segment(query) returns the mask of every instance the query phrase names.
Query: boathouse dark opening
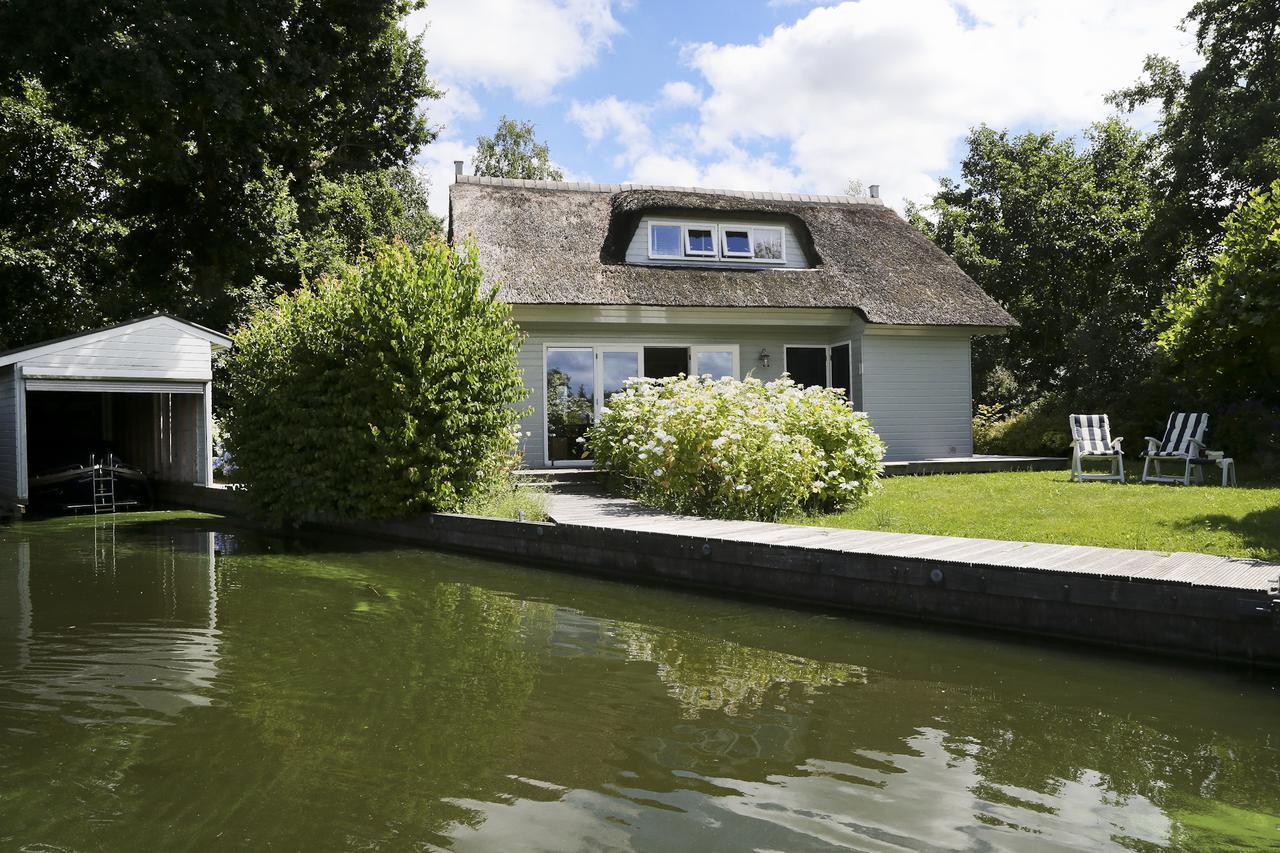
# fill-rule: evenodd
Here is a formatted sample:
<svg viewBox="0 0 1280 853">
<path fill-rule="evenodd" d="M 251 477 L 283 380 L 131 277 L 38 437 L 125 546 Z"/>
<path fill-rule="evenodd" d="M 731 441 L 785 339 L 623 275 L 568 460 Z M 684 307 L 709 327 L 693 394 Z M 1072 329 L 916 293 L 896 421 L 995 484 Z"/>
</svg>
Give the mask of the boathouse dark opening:
<svg viewBox="0 0 1280 853">
<path fill-rule="evenodd" d="M 28 391 L 26 397 L 28 464 L 29 480 L 59 467 L 89 464 L 92 456 L 100 459 L 109 453 L 153 479 L 195 483 L 200 456 L 197 447 L 203 410 L 201 395 L 152 393 Z"/>
</svg>

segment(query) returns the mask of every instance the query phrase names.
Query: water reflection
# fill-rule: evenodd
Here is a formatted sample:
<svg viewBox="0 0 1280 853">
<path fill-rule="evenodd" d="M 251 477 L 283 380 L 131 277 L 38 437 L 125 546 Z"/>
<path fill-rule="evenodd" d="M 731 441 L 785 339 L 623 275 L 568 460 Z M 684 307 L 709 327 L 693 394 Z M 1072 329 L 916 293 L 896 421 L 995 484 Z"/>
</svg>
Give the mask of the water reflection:
<svg viewBox="0 0 1280 853">
<path fill-rule="evenodd" d="M 0 539 L 0 674 L 4 677 L 5 705 L 53 710 L 83 724 L 126 718 L 157 722 L 191 707 L 209 704 L 208 690 L 218 675 L 217 595 L 212 533 L 177 529 L 145 549 L 141 560 L 137 548 L 127 547 L 127 570 L 123 570 L 114 519 L 90 519 L 79 525 L 86 554 L 73 566 L 42 565 L 33 575 L 33 559 L 40 565 L 42 543 L 10 536 Z M 75 595 L 67 595 L 67 583 L 76 587 Z"/>
<path fill-rule="evenodd" d="M 82 523 L 0 529 L 0 774 L 0 846 L 41 845 L 93 849 L 216 848 L 691 849 L 865 850 L 1272 849 L 1280 838 L 1276 681 L 1107 657 L 684 595 L 439 555 L 345 542 L 289 542 L 218 530 L 216 521 L 139 519 L 110 528 Z"/>
</svg>

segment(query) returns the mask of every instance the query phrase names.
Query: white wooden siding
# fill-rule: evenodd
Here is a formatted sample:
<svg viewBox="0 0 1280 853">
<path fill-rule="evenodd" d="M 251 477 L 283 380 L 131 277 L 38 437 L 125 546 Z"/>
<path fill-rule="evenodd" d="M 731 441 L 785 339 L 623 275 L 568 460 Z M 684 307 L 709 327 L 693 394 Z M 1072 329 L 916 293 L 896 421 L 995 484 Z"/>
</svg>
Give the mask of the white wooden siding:
<svg viewBox="0 0 1280 853">
<path fill-rule="evenodd" d="M 972 455 L 972 437 L 970 337 L 951 330 L 897 334 L 871 328 L 862 340 L 862 382 L 863 406 L 886 445 L 888 461 Z"/>
<path fill-rule="evenodd" d="M 766 381 L 778 378 L 785 368 L 783 346 L 789 344 L 827 345 L 849 340 L 850 327 L 846 325 L 829 327 L 696 325 L 688 324 L 610 324 L 606 326 L 584 323 L 526 323 L 521 326 L 528 335 L 519 352 L 519 361 L 529 395 L 520 407 L 528 410 L 521 423 L 524 460 L 526 467 L 545 467 L 544 440 L 545 383 L 543 357 L 545 346 L 578 345 L 684 346 L 706 344 L 736 344 L 739 348 L 739 379 L 749 374 Z M 760 349 L 766 349 L 771 356 L 769 368 L 764 368 L 759 361 Z"/>
<path fill-rule="evenodd" d="M 625 257 L 627 263 L 646 265 L 675 266 L 729 266 L 753 269 L 786 268 L 805 268 L 810 266 L 789 222 L 765 217 L 741 216 L 734 214 L 732 218 L 722 220 L 727 224 L 757 224 L 781 227 L 783 231 L 785 263 L 761 263 L 748 260 L 727 260 L 716 258 L 673 258 L 651 259 L 649 255 L 649 223 L 655 221 L 670 223 L 682 221 L 697 222 L 719 222 L 720 220 L 701 218 L 692 214 L 687 220 L 671 216 L 644 216 L 628 246 Z"/>
<path fill-rule="evenodd" d="M 14 366 L 0 367 L 0 501 L 17 502 L 21 492 L 19 485 L 19 426 L 17 374 Z"/>
<path fill-rule="evenodd" d="M 124 379 L 139 378 L 206 382 L 211 380 L 211 348 L 208 341 L 183 331 L 175 326 L 156 323 L 122 329 L 117 333 L 103 338 L 34 356 L 21 362 L 27 377 L 117 378 Z"/>
</svg>

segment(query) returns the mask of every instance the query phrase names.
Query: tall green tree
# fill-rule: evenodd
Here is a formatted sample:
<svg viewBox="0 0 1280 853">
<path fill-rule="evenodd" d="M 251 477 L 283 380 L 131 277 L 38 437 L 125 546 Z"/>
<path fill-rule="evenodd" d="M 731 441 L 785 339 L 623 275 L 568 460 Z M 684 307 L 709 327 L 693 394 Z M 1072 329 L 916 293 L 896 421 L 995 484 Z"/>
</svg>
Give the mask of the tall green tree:
<svg viewBox="0 0 1280 853">
<path fill-rule="evenodd" d="M 1266 190 L 1255 193 L 1226 219 L 1221 251 L 1213 258 L 1209 271 L 1171 296 L 1164 312 L 1167 326 L 1159 338 L 1160 347 L 1170 356 L 1177 373 L 1219 401 L 1256 400 L 1280 406 L 1280 178 Z"/>
<path fill-rule="evenodd" d="M 119 176 L 102 165 L 102 146 L 52 115 L 46 91 L 29 81 L 15 95 L 0 95 L 0 351 L 11 344 L 58 336 L 69 326 L 90 326 L 104 319 L 127 295 L 120 292 L 110 274 L 128 227 L 108 209 L 107 199 L 120 183 Z"/>
<path fill-rule="evenodd" d="M 334 221 L 334 197 L 390 183 L 368 176 L 404 166 L 432 137 L 418 104 L 438 95 L 428 78 L 420 41 L 407 36 L 398 22 L 422 0 L 266 0 L 248 5 L 227 0 L 174 3 L 161 0 L 9 0 L 0 5 L 0 96 L 16 98 L 35 85 L 45 94 L 45 115 L 94 149 L 93 166 L 113 179 L 97 200 L 100 216 L 126 225 L 126 232 L 96 274 L 112 280 L 121 298 L 95 307 L 98 315 L 118 317 L 158 309 L 175 311 L 219 328 L 244 316 L 251 305 L 295 285 L 312 260 L 309 240 L 330 241 L 333 235 L 365 236 Z M 345 241 L 333 249 L 348 257 L 360 248 Z M 67 314 L 63 325 L 77 327 L 81 318 Z"/>
<path fill-rule="evenodd" d="M 1149 149 L 1142 135 L 1116 119 L 1093 126 L 1085 135 L 1084 146 L 1051 133 L 1011 134 L 982 126 L 971 132 L 959 182 L 945 179 L 929 206 L 910 208 L 909 218 L 954 258 L 960 266 L 1011 312 L 1022 325 L 1005 336 L 980 339 L 974 352 L 983 402 L 1025 403 L 1047 392 L 1121 384 L 1150 349 L 1150 335 L 1143 335 L 1144 324 L 1164 293 L 1143 272 L 1139 247 L 1150 218 Z"/>
<path fill-rule="evenodd" d="M 1144 103 L 1159 103 L 1162 112 L 1155 138 L 1162 163 L 1156 184 L 1157 204 L 1149 241 L 1149 262 L 1166 276 L 1173 276 L 1180 264 L 1192 271 L 1205 269 L 1222 235 L 1221 222 L 1252 190 L 1265 187 L 1280 176 L 1280 3 L 1271 0 L 1200 0 L 1191 9 L 1184 22 L 1195 31 L 1196 44 L 1204 63 L 1192 73 L 1185 75 L 1172 60 L 1158 56 L 1147 57 L 1144 76 L 1138 83 L 1111 96 L 1113 103 L 1130 110 Z"/>
<path fill-rule="evenodd" d="M 473 162 L 475 174 L 482 176 L 537 180 L 563 180 L 563 173 L 552 164 L 548 144 L 537 139 L 534 125 L 529 121 L 519 122 L 503 115 L 493 136 L 480 136 L 477 140 L 477 150 Z"/>
</svg>

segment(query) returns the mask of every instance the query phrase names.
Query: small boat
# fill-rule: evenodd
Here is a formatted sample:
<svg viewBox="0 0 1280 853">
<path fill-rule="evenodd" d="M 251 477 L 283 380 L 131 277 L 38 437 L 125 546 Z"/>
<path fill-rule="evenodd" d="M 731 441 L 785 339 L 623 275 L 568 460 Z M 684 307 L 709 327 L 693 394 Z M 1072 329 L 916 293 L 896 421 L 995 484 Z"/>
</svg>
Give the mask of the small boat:
<svg viewBox="0 0 1280 853">
<path fill-rule="evenodd" d="M 127 464 L 111 453 L 92 455 L 88 464 L 72 465 L 49 469 L 29 479 L 29 492 L 30 509 L 37 511 L 111 511 L 143 507 L 151 504 L 151 488 L 146 475 L 139 469 Z"/>
</svg>

